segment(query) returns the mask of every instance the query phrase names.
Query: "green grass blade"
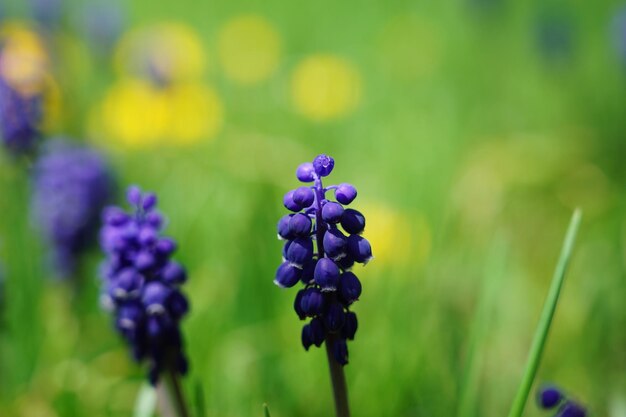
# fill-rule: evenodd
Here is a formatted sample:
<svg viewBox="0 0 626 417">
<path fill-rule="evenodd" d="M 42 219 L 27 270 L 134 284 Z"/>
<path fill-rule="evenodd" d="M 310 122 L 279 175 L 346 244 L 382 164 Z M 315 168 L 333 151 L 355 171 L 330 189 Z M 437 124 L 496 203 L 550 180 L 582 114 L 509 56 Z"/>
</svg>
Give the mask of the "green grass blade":
<svg viewBox="0 0 626 417">
<path fill-rule="evenodd" d="M 506 267 L 509 249 L 508 242 L 501 236 L 497 236 L 494 240 L 490 249 L 477 308 L 476 313 L 471 326 L 466 364 L 461 383 L 457 417 L 474 417 L 476 413 L 480 384 L 480 377 L 486 359 L 485 352 L 485 344 L 493 318 L 495 306 L 503 279 L 506 275 Z"/>
<path fill-rule="evenodd" d="M 540 362 L 548 334 L 556 308 L 574 243 L 581 218 L 581 213 L 580 209 L 576 209 L 570 222 L 559 259 L 554 274 L 548 294 L 532 343 L 522 380 L 518 391 L 512 405 L 509 417 L 521 417 L 535 378 Z"/>
<path fill-rule="evenodd" d="M 269 408 L 267 404 L 265 402 L 263 405 L 264 413 L 264 417 L 271 417 L 270 414 Z"/>
<path fill-rule="evenodd" d="M 205 409 L 206 411 L 204 396 L 203 387 L 201 381 L 196 381 L 195 390 L 194 403 L 195 407 L 196 417 L 205 417 L 206 415 Z"/>
</svg>

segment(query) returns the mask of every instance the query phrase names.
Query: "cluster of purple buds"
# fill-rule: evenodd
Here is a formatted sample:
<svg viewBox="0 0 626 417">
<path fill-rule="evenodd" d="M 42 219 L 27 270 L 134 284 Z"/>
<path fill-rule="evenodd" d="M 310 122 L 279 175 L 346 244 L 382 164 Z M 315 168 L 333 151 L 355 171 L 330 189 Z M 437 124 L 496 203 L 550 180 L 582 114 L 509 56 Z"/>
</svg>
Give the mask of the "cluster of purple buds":
<svg viewBox="0 0 626 417">
<path fill-rule="evenodd" d="M 148 360 L 149 364 L 149 381 L 155 385 L 162 372 L 186 373 L 188 366 L 183 350 L 183 343 L 180 327 L 180 320 L 189 310 L 188 300 L 178 288 L 187 280 L 186 270 L 171 258 L 177 246 L 172 239 L 162 236 L 163 218 L 156 210 L 157 198 L 153 193 L 143 193 L 135 186 L 128 188 L 127 199 L 133 209 L 130 214 L 117 207 L 105 208 L 100 240 L 102 248 L 107 256 L 102 272 L 103 278 L 103 303 L 114 311 L 116 328 L 130 345 L 136 361 Z"/>
<path fill-rule="evenodd" d="M 51 248 L 53 256 L 53 264 L 61 277 L 68 277 L 74 273 L 77 259 L 81 253 L 95 242 L 101 212 L 104 206 L 110 202 L 114 191 L 114 183 L 111 171 L 103 156 L 94 149 L 78 146 L 62 141 L 49 142 L 33 167 L 32 184 L 32 207 L 34 219 Z"/>
<path fill-rule="evenodd" d="M 537 402 L 540 408 L 556 412 L 555 417 L 586 417 L 587 412 L 583 406 L 572 400 L 567 398 L 559 388 L 551 385 L 544 385 L 537 392 Z"/>
<path fill-rule="evenodd" d="M 348 363 L 347 340 L 353 340 L 357 329 L 357 316 L 349 308 L 361 295 L 361 283 L 351 269 L 355 263 L 365 264 L 373 257 L 369 242 L 361 236 L 365 226 L 365 217 L 356 210 L 343 207 L 353 202 L 358 193 L 352 185 L 345 183 L 323 187 L 322 178 L 330 174 L 334 166 L 334 159 L 326 155 L 319 155 L 310 163 L 304 163 L 297 168 L 296 176 L 302 183 L 314 183 L 310 186 L 303 186 L 287 193 L 283 200 L 285 207 L 293 213 L 283 216 L 277 225 L 279 238 L 286 241 L 283 250 L 283 261 L 276 273 L 275 283 L 282 288 L 295 286 L 300 281 L 306 286 L 296 294 L 294 308 L 301 320 L 312 318 L 302 329 L 302 344 L 307 351 L 312 345 L 320 347 L 326 340 L 337 362 L 343 365 Z M 327 198 L 329 192 L 333 192 L 336 202 Z"/>
<path fill-rule="evenodd" d="M 7 150 L 12 154 L 16 156 L 31 153 L 35 150 L 40 138 L 40 127 L 42 120 L 42 98 L 40 94 L 28 95 L 23 94 L 10 84 L 0 75 L 0 129 L 3 143 Z"/>
</svg>

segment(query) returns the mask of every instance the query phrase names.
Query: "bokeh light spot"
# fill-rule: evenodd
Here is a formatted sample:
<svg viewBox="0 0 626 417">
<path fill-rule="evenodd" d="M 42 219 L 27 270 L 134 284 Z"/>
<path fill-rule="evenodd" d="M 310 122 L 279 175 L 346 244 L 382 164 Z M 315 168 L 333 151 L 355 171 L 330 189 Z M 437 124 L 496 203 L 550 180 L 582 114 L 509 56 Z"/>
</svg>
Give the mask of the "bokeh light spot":
<svg viewBox="0 0 626 417">
<path fill-rule="evenodd" d="M 245 15 L 234 18 L 226 23 L 218 35 L 218 54 L 221 66 L 226 76 L 233 81 L 242 84 L 254 84 L 267 79 L 275 72 L 279 64 L 281 45 L 279 34 L 270 22 L 261 16 L 251 15 Z"/>
<path fill-rule="evenodd" d="M 320 54 L 310 56 L 301 61 L 294 70 L 291 80 L 291 93 L 296 110 L 309 119 L 317 121 L 324 121 L 338 118 L 349 114 L 355 109 L 361 98 L 362 82 L 358 71 L 349 61 L 337 56 Z"/>
</svg>

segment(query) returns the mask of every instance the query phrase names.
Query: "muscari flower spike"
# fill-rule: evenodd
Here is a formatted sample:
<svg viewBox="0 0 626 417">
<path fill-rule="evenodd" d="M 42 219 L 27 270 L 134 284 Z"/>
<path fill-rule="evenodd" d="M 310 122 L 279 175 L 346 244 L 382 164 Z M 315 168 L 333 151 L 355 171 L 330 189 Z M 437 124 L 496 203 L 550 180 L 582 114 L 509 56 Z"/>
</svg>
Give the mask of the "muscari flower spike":
<svg viewBox="0 0 626 417">
<path fill-rule="evenodd" d="M 134 359 L 139 362 L 146 359 L 149 363 L 149 380 L 154 386 L 162 372 L 172 372 L 182 375 L 186 374 L 188 367 L 187 359 L 183 351 L 183 341 L 179 323 L 183 316 L 187 314 L 189 306 L 186 296 L 180 291 L 180 287 L 187 279 L 186 270 L 171 258 L 177 246 L 174 240 L 161 235 L 164 217 L 156 210 L 157 198 L 155 194 L 142 192 L 138 187 L 132 186 L 127 190 L 127 199 L 132 207 L 130 214 L 117 207 L 106 208 L 103 213 L 103 224 L 100 236 L 101 246 L 107 257 L 102 269 L 103 287 L 103 304 L 113 310 L 116 328 L 131 347 Z"/>
<path fill-rule="evenodd" d="M 356 187 L 346 183 L 324 187 L 321 180 L 333 171 L 334 159 L 326 155 L 319 155 L 310 163 L 303 163 L 297 168 L 296 175 L 299 181 L 313 185 L 302 186 L 285 194 L 283 201 L 285 207 L 293 213 L 282 216 L 277 225 L 279 239 L 286 241 L 283 248 L 283 262 L 278 268 L 274 282 L 281 288 L 294 287 L 300 280 L 305 286 L 296 294 L 294 309 L 301 320 L 312 319 L 302 328 L 302 345 L 307 350 L 313 345 L 320 347 L 324 342 L 332 343 L 331 350 L 337 362 L 343 365 L 348 363 L 347 340 L 353 340 L 358 326 L 356 314 L 349 309 L 359 297 L 362 289 L 360 281 L 351 269 L 355 263 L 365 264 L 373 257 L 369 242 L 361 236 L 365 226 L 365 217 L 357 210 L 343 207 L 352 203 L 357 195 Z M 334 193 L 334 200 L 327 198 L 326 193 Z"/>
<path fill-rule="evenodd" d="M 41 136 L 40 128 L 42 121 L 42 96 L 38 93 L 27 95 L 19 91 L 8 83 L 1 75 L 0 77 L 0 130 L 3 143 L 6 149 L 14 156 L 29 154 L 35 150 Z"/>
<path fill-rule="evenodd" d="M 114 189 L 113 175 L 103 156 L 94 149 L 75 145 L 60 140 L 48 143 L 33 168 L 32 177 L 32 191 L 31 204 L 33 217 L 43 236 L 52 249 L 54 266 L 61 277 L 70 277 L 75 269 L 77 259 L 96 239 L 100 215 L 103 208 L 111 200 Z"/>
<path fill-rule="evenodd" d="M 562 390 L 555 386 L 551 385 L 544 385 L 538 389 L 536 398 L 538 406 L 542 409 L 555 412 L 554 417 L 587 417 L 587 412 L 584 407 L 573 400 L 566 397 Z"/>
</svg>

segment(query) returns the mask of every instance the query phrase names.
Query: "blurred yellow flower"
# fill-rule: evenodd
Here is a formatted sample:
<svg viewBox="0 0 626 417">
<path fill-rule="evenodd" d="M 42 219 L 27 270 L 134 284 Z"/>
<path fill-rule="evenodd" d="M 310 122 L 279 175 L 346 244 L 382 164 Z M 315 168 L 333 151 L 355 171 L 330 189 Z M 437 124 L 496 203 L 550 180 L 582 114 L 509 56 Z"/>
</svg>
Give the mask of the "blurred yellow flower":
<svg viewBox="0 0 626 417">
<path fill-rule="evenodd" d="M 180 23 L 166 22 L 134 29 L 126 33 L 119 42 L 114 53 L 114 64 L 119 74 L 123 76 L 151 76 L 160 81 L 173 82 L 201 77 L 206 65 L 206 52 L 198 35 L 189 27 Z"/>
<path fill-rule="evenodd" d="M 49 57 L 43 42 L 39 35 L 26 24 L 18 22 L 9 22 L 0 26 L 0 44 L 2 48 L 2 58 L 0 62 L 0 74 L 6 81 L 23 94 L 30 95 L 41 92 L 44 86 L 45 78 L 49 71 Z"/>
<path fill-rule="evenodd" d="M 281 44 L 279 35 L 271 23 L 261 16 L 253 15 L 245 15 L 233 18 L 224 25 L 218 36 L 218 55 L 221 66 L 226 76 L 233 81 L 246 85 L 260 82 L 270 77 L 276 70 L 279 63 Z"/>
<path fill-rule="evenodd" d="M 188 145 L 216 135 L 221 127 L 223 119 L 223 109 L 220 99 L 212 89 L 200 83 L 184 83 L 174 84 L 165 88 L 158 88 L 146 80 L 128 78 L 117 82 L 107 93 L 96 117 L 97 122 L 94 128 L 104 133 L 107 139 L 131 147 L 143 147 L 161 144 Z"/>
<path fill-rule="evenodd" d="M 324 121 L 338 118 L 346 115 L 353 111 L 359 102 L 361 95 L 361 78 L 357 70 L 351 63 L 340 57 L 332 55 L 317 54 L 307 57 L 295 67 L 291 80 L 291 95 L 297 111 L 310 119 L 317 121 Z"/>
<path fill-rule="evenodd" d="M 125 79 L 113 85 L 107 94 L 102 105 L 102 115 L 103 127 L 112 140 L 118 140 L 129 147 L 140 147 L 154 143 L 164 136 L 167 130 L 168 120 L 168 107 L 166 98 L 162 91 L 156 90 L 146 81 L 134 79 Z"/>
<path fill-rule="evenodd" d="M 215 91 L 207 86 L 196 83 L 189 83 L 173 86 L 168 92 L 170 116 L 169 135 L 180 144 L 194 143 L 203 138 L 212 138 L 218 133 L 222 126 L 223 120 L 223 107 L 221 101 Z"/>
<path fill-rule="evenodd" d="M 386 205 L 378 203 L 364 204 L 359 209 L 365 216 L 367 220 L 364 236 L 370 241 L 374 255 L 374 259 L 371 265 L 405 265 L 409 263 L 420 266 L 426 262 L 430 254 L 432 239 L 430 227 L 424 216 L 420 214 L 413 217 Z"/>
</svg>

